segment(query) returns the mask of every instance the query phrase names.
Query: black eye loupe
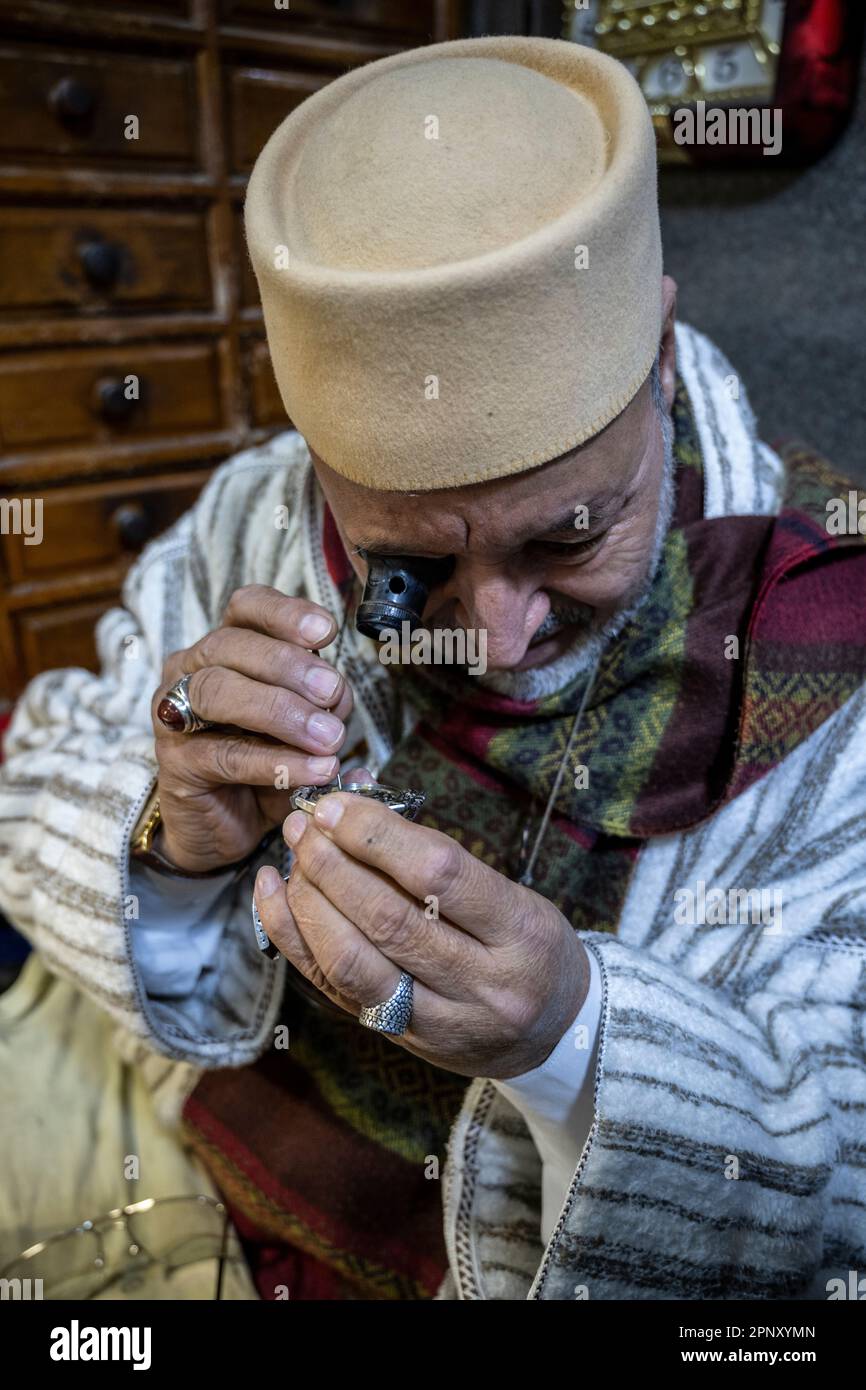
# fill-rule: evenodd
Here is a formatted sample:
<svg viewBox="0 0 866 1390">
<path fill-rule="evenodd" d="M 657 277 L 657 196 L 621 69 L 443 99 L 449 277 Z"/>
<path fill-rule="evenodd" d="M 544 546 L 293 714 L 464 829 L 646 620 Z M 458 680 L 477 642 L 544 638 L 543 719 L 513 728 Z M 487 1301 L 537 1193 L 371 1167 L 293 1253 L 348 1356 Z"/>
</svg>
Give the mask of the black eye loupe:
<svg viewBox="0 0 866 1390">
<path fill-rule="evenodd" d="M 400 631 L 402 622 L 408 621 L 413 629 L 419 627 L 430 590 L 449 576 L 454 566 L 454 556 L 441 559 L 428 559 L 410 556 L 379 556 L 363 552 L 368 564 L 368 573 L 364 590 L 356 615 L 356 630 L 376 640 L 380 640 L 385 629 Z"/>
</svg>

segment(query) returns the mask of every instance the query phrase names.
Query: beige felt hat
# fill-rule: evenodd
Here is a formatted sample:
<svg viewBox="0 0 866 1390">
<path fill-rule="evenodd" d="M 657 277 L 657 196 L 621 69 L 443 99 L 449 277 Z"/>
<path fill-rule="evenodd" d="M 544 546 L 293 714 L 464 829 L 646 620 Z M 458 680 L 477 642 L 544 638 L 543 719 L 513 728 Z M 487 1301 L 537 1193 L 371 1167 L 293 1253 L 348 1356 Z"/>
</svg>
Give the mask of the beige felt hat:
<svg viewBox="0 0 866 1390">
<path fill-rule="evenodd" d="M 338 474 L 383 490 L 425 490 L 480 482 L 537 466 L 590 438 L 625 408 L 649 373 L 660 343 L 662 270 L 654 135 L 645 100 L 626 67 L 594 50 L 567 41 L 509 36 L 461 40 L 414 49 L 353 70 L 308 98 L 279 125 L 257 158 L 244 206 L 247 241 L 260 290 L 271 357 L 286 411 L 312 448 Z"/>
</svg>

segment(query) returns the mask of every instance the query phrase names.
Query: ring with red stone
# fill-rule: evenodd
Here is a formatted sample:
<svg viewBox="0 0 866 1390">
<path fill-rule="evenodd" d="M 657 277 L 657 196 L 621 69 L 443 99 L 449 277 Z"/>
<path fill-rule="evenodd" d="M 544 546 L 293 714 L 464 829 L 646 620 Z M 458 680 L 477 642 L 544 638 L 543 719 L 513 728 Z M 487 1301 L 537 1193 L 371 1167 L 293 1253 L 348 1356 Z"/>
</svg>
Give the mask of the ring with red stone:
<svg viewBox="0 0 866 1390">
<path fill-rule="evenodd" d="M 191 675 L 185 674 L 169 688 L 165 695 L 159 702 L 156 713 L 160 722 L 171 731 L 187 734 L 212 727 L 213 723 L 198 716 L 192 708 L 189 697 L 188 688 Z"/>
</svg>

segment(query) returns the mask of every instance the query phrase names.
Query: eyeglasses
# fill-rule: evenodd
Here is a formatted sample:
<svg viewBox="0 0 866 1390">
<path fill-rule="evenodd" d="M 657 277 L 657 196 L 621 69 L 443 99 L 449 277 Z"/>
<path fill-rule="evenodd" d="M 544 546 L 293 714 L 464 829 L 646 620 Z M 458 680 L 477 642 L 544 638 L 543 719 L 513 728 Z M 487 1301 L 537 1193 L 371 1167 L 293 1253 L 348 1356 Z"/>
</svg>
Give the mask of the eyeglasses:
<svg viewBox="0 0 866 1390">
<path fill-rule="evenodd" d="M 0 1271 L 0 1279 L 41 1279 L 44 1299 L 93 1300 L 121 1281 L 135 1283 L 135 1274 L 160 1267 L 167 1277 L 180 1268 L 210 1258 L 218 1261 L 213 1299 L 220 1300 L 226 1263 L 243 1263 L 240 1255 L 228 1256 L 229 1218 L 224 1203 L 206 1194 L 146 1199 L 114 1210 L 32 1245 Z"/>
</svg>

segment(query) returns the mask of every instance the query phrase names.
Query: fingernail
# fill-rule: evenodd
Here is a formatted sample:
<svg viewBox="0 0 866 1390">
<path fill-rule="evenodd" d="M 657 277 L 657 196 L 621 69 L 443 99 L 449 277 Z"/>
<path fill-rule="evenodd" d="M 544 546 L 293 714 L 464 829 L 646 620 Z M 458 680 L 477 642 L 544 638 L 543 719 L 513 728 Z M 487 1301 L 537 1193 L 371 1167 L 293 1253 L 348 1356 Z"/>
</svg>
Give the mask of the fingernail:
<svg viewBox="0 0 866 1390">
<path fill-rule="evenodd" d="M 316 821 L 327 828 L 334 828 L 338 823 L 344 812 L 344 804 L 341 798 L 334 796 L 328 796 L 317 803 L 314 814 Z"/>
<path fill-rule="evenodd" d="M 296 845 L 304 833 L 308 818 L 306 813 L 302 811 L 293 811 L 286 819 L 283 825 L 283 832 L 285 840 L 292 846 Z"/>
<path fill-rule="evenodd" d="M 331 699 L 335 693 L 340 680 L 339 674 L 332 669 L 325 667 L 312 667 L 307 670 L 304 678 L 306 687 L 316 696 L 323 699 Z"/>
<path fill-rule="evenodd" d="M 263 866 L 258 873 L 255 884 L 254 894 L 257 899 L 264 899 L 270 897 L 282 886 L 283 881 L 275 866 Z"/>
<path fill-rule="evenodd" d="M 329 757 L 312 757 L 305 760 L 308 774 L 313 777 L 323 777 L 329 780 L 336 775 L 338 761 L 335 756 Z"/>
<path fill-rule="evenodd" d="M 335 743 L 343 734 L 343 722 L 333 715 L 326 713 L 315 713 L 308 718 L 306 727 L 309 733 L 320 743 L 329 744 Z"/>
<path fill-rule="evenodd" d="M 307 614 L 300 620 L 299 629 L 302 636 L 312 642 L 321 641 L 329 632 L 332 625 L 331 621 L 323 615 Z"/>
</svg>

